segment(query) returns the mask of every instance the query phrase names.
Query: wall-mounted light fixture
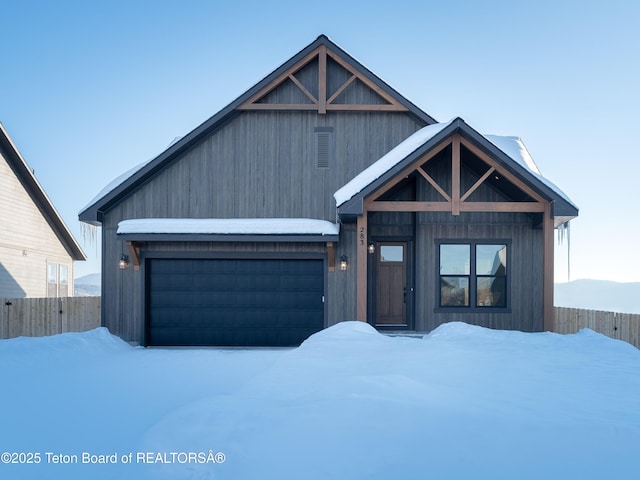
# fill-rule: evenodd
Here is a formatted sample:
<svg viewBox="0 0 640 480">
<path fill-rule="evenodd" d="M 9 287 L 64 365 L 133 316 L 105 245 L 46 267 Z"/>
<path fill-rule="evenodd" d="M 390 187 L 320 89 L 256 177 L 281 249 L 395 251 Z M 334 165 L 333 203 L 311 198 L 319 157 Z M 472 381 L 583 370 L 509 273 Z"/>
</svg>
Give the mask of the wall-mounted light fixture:
<svg viewBox="0 0 640 480">
<path fill-rule="evenodd" d="M 368 253 L 370 254 L 374 254 L 375 252 L 375 247 L 374 243 L 369 243 L 368 246 Z"/>
<path fill-rule="evenodd" d="M 119 259 L 118 265 L 120 269 L 125 269 L 129 267 L 129 259 L 127 255 L 123 254 L 121 254 L 120 261 Z"/>
<path fill-rule="evenodd" d="M 348 266 L 348 260 L 347 256 L 344 255 L 340 257 L 340 270 L 345 271 L 347 270 Z"/>
</svg>

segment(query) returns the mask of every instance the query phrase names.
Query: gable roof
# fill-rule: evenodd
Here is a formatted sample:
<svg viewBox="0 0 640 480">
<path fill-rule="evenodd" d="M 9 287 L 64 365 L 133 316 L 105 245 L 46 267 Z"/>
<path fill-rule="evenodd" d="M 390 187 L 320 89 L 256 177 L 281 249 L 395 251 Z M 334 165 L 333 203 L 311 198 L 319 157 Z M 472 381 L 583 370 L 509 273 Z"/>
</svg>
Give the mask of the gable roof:
<svg viewBox="0 0 640 480">
<path fill-rule="evenodd" d="M 86 260 L 86 256 L 66 225 L 27 164 L 21 155 L 2 124 L 0 122 L 0 150 L 12 170 L 59 240 L 73 260 Z"/>
<path fill-rule="evenodd" d="M 101 225 L 103 212 L 125 197 L 176 158 L 234 117 L 241 110 L 254 105 L 261 95 L 267 94 L 271 86 L 276 87 L 297 65 L 301 65 L 320 48 L 325 48 L 333 54 L 334 58 L 339 58 L 342 65 L 357 74 L 367 84 L 395 106 L 399 106 L 426 124 L 436 123 L 436 120 L 407 99 L 341 48 L 324 35 L 320 35 L 318 38 L 202 124 L 173 144 L 158 156 L 143 164 L 120 182 L 114 182 L 80 212 L 78 217 L 81 221 L 95 225 Z"/>
<path fill-rule="evenodd" d="M 334 193 L 339 215 L 344 219 L 363 214 L 364 199 L 370 194 L 374 192 L 405 169 L 455 134 L 459 134 L 492 158 L 504 169 L 520 180 L 552 204 L 552 217 L 566 221 L 578 215 L 578 208 L 559 188 L 541 175 L 539 170 L 519 137 L 483 136 L 458 117 L 446 123 L 428 125 L 406 139 Z"/>
</svg>

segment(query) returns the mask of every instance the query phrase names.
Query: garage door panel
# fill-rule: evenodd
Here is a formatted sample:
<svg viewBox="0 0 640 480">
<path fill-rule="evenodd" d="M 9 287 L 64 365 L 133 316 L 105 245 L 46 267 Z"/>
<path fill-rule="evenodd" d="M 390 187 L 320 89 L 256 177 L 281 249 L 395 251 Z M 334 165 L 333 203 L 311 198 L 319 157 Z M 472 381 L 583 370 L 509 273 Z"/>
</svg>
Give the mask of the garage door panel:
<svg viewBox="0 0 640 480">
<path fill-rule="evenodd" d="M 279 346 L 298 345 L 310 335 L 322 329 L 324 325 L 324 272 L 322 260 L 224 259 L 150 259 L 147 264 L 148 285 L 147 314 L 147 345 L 222 345 Z"/>
</svg>

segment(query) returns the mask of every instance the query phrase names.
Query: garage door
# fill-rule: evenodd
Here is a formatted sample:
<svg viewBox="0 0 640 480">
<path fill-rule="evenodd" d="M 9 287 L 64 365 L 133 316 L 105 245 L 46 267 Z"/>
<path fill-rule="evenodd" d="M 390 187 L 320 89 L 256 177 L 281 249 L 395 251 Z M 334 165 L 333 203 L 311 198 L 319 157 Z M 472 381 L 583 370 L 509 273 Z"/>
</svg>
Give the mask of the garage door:
<svg viewBox="0 0 640 480">
<path fill-rule="evenodd" d="M 322 260 L 244 259 L 150 259 L 147 263 L 147 345 L 296 346 L 310 335 L 322 329 L 324 325 L 324 273 Z"/>
</svg>

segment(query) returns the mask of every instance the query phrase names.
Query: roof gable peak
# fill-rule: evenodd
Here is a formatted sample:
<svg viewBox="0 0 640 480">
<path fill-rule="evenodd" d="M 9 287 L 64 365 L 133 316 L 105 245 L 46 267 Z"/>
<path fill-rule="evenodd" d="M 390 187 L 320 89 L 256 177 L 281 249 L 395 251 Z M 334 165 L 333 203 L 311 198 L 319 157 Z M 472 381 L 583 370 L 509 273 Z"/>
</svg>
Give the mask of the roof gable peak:
<svg viewBox="0 0 640 480">
<path fill-rule="evenodd" d="M 313 110 L 325 115 L 328 111 L 388 111 L 409 112 L 409 107 L 375 76 L 332 42 L 324 35 L 320 35 L 317 39 L 265 79 L 260 88 L 238 106 L 237 110 Z M 368 101 L 354 101 L 357 91 L 368 91 Z"/>
<path fill-rule="evenodd" d="M 22 156 L 1 122 L 0 124 L 0 154 L 5 160 L 22 186 L 38 209 L 43 217 L 68 253 L 75 260 L 86 260 L 85 254 L 35 176 L 32 170 Z"/>
<path fill-rule="evenodd" d="M 519 192 L 521 198 L 516 205 L 511 205 L 504 211 L 529 211 L 538 212 L 545 201 L 553 204 L 553 214 L 558 224 L 577 216 L 578 209 L 560 189 L 541 175 L 521 140 L 517 137 L 487 137 L 477 132 L 461 118 L 458 117 L 446 123 L 429 125 L 417 131 L 334 193 L 339 216 L 348 222 L 364 212 L 364 201 L 376 200 L 410 174 L 417 171 L 446 200 L 440 204 L 423 208 L 451 209 L 453 215 L 458 215 L 462 204 L 484 183 L 495 173 L 496 179 L 502 181 L 502 187 Z M 452 178 L 451 192 L 447 192 L 420 167 L 448 147 L 450 147 Z M 484 163 L 486 167 L 475 184 L 465 191 L 461 191 L 461 146 L 478 159 L 475 164 Z M 473 211 L 471 206 L 466 211 Z"/>
<path fill-rule="evenodd" d="M 334 110 L 373 111 L 403 111 L 413 116 L 425 125 L 436 123 L 436 120 L 403 96 L 323 34 L 225 107 L 193 130 L 152 160 L 135 169 L 126 177 L 110 185 L 79 212 L 79 220 L 94 225 L 100 225 L 105 211 L 134 190 L 147 179 L 159 171 L 176 158 L 243 110 L 315 110 L 319 113 Z M 312 91 L 295 74 L 308 65 L 312 60 L 318 62 L 317 71 L 321 68 L 321 57 L 325 57 L 328 68 L 332 68 L 333 62 L 346 72 L 351 72 L 351 76 L 335 87 L 329 86 L 323 94 Z M 298 98 L 302 98 L 305 102 L 296 105 L 274 102 L 263 106 L 261 100 L 286 82 L 290 82 L 291 89 L 297 89 Z M 348 94 L 348 89 L 355 87 L 370 90 L 368 98 L 378 98 L 377 103 L 357 104 L 348 103 L 348 99 L 342 98 Z M 316 74 L 316 82 L 319 88 L 322 75 Z"/>
</svg>

